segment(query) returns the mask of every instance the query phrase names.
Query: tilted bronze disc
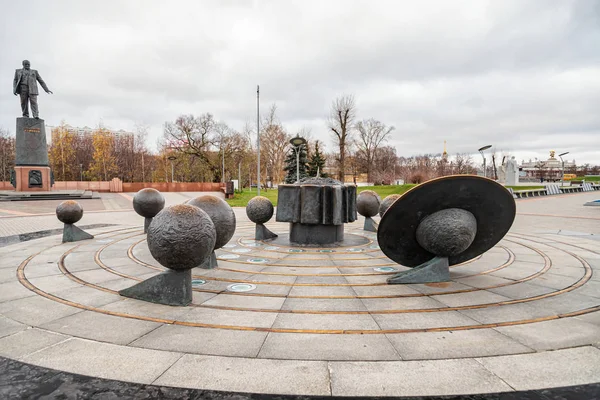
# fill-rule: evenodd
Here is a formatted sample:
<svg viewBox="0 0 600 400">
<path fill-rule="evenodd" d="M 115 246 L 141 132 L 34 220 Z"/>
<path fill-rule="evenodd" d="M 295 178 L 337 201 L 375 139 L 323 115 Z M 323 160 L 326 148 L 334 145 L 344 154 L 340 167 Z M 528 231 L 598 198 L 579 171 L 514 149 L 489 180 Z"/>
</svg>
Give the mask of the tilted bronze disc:
<svg viewBox="0 0 600 400">
<path fill-rule="evenodd" d="M 416 239 L 416 231 L 419 224 L 425 217 L 443 209 L 458 208 L 471 212 L 477 220 L 477 232 L 472 244 L 463 252 L 455 256 L 449 257 L 449 264 L 454 265 L 471 259 L 490 249 L 504 237 L 511 227 L 515 217 L 516 205 L 511 193 L 503 186 L 487 178 L 470 175 L 453 175 L 428 181 L 409 190 L 393 203 L 383 216 L 379 224 L 377 235 L 380 248 L 387 257 L 404 266 L 415 267 L 431 259 L 436 256 L 420 246 Z"/>
</svg>

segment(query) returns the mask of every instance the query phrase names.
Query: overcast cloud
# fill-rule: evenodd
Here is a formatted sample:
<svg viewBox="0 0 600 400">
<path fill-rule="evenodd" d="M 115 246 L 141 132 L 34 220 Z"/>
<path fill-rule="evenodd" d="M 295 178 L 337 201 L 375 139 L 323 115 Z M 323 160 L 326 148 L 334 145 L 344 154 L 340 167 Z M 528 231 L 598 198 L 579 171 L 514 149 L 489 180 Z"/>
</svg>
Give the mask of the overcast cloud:
<svg viewBox="0 0 600 400">
<path fill-rule="evenodd" d="M 162 124 L 184 113 L 209 113 L 239 130 L 247 120 L 254 124 L 256 116 L 256 84 L 260 84 L 263 111 L 275 101 L 284 127 L 293 134 L 302 127 L 311 128 L 313 138 L 325 139 L 329 151 L 332 145 L 325 121 L 332 99 L 342 94 L 355 94 L 359 118 L 375 118 L 396 127 L 390 142 L 402 156 L 441 152 L 446 139 L 449 153 L 475 152 L 478 147 L 492 143 L 499 152 L 515 154 L 518 159 L 547 158 L 549 150 L 570 151 L 568 158 L 600 165 L 600 1 L 495 0 L 449 1 L 305 1 L 26 1 L 0 0 L 0 88 L 0 126 L 14 131 L 15 119 L 20 113 L 18 99 L 11 93 L 14 71 L 26 57 L 39 72 L 55 95 L 39 94 L 40 115 L 48 125 L 58 125 L 62 119 L 74 126 L 97 126 L 100 121 L 114 129 L 133 130 L 137 122 L 151 126 L 151 146 L 162 133 Z"/>
</svg>

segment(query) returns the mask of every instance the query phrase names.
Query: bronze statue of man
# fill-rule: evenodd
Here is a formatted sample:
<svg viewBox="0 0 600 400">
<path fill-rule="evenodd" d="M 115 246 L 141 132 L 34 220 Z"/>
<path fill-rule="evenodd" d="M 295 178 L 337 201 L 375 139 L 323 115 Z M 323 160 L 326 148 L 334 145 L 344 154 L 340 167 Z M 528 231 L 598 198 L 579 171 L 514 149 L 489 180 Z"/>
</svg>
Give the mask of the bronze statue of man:
<svg viewBox="0 0 600 400">
<path fill-rule="evenodd" d="M 16 70 L 13 85 L 13 91 L 14 95 L 20 94 L 22 113 L 23 117 L 29 117 L 28 101 L 31 105 L 32 114 L 34 118 L 38 119 L 39 117 L 37 98 L 39 93 L 37 83 L 38 81 L 47 94 L 52 94 L 43 80 L 37 71 L 37 70 L 30 69 L 30 63 L 27 59 L 22 62 L 23 68 Z"/>
</svg>

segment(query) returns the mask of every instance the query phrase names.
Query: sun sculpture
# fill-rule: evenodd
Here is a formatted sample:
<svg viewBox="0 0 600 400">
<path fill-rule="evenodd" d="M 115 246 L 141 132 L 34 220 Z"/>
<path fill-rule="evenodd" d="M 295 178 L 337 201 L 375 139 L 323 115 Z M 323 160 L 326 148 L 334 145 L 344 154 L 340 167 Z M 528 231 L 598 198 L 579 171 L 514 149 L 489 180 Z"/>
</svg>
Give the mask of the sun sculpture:
<svg viewBox="0 0 600 400">
<path fill-rule="evenodd" d="M 263 225 L 271 219 L 274 213 L 274 209 L 273 205 L 269 199 L 263 196 L 256 196 L 249 201 L 246 207 L 246 213 L 249 219 L 256 224 L 255 231 L 255 240 L 265 240 L 277 238 L 278 236 Z"/>
<path fill-rule="evenodd" d="M 206 262 L 212 254 L 217 238 L 215 226 L 207 213 L 198 207 L 185 204 L 180 204 L 163 209 L 153 219 L 148 229 L 147 240 L 151 255 L 162 265 L 169 270 L 118 292 L 123 296 L 160 304 L 179 306 L 186 306 L 192 302 L 192 278 L 191 269 Z"/>
<path fill-rule="evenodd" d="M 165 198 L 158 190 L 151 188 L 144 188 L 137 192 L 133 199 L 133 207 L 137 214 L 145 218 L 144 225 L 144 233 L 147 233 L 148 229 L 153 217 L 159 213 L 164 208 L 165 202 Z"/>
<path fill-rule="evenodd" d="M 290 222 L 290 229 L 289 240 L 292 245 L 309 246 L 332 244 L 344 241 L 344 223 L 356 221 L 356 186 L 343 184 L 339 181 L 329 178 L 305 178 L 296 184 L 278 185 L 278 205 L 276 215 L 276 222 Z"/>
<path fill-rule="evenodd" d="M 377 235 L 379 246 L 386 256 L 398 263 L 412 269 L 400 272 L 387 280 L 389 284 L 442 282 L 450 280 L 449 266 L 468 261 L 490 249 L 504 237 L 514 221 L 516 209 L 513 197 L 503 186 L 490 179 L 474 176 L 458 175 L 431 180 L 411 189 L 394 202 L 384 214 L 380 222 Z"/>
<path fill-rule="evenodd" d="M 84 211 L 81 205 L 77 201 L 71 200 L 66 200 L 59 204 L 56 209 L 57 218 L 64 223 L 62 243 L 71 242 L 95 238 L 91 235 L 74 225 L 77 222 L 82 218 Z"/>
<path fill-rule="evenodd" d="M 216 242 L 209 258 L 198 267 L 206 269 L 216 268 L 218 266 L 216 256 L 214 250 L 222 248 L 231 239 L 235 232 L 236 224 L 236 218 L 233 210 L 227 202 L 215 196 L 209 195 L 203 195 L 187 201 L 186 204 L 198 207 L 207 213 L 214 225 L 216 230 Z"/>
</svg>

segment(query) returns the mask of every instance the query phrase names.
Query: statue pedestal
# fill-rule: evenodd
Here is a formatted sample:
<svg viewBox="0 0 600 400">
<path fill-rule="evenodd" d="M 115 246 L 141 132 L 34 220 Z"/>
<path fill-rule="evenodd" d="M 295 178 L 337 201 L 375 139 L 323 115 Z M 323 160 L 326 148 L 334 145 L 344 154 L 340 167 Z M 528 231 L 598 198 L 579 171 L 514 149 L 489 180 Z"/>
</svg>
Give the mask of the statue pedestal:
<svg viewBox="0 0 600 400">
<path fill-rule="evenodd" d="M 16 155 L 14 183 L 17 192 L 36 191 L 50 191 L 52 186 L 51 175 L 51 171 L 49 167 L 47 146 L 45 130 L 45 124 L 43 119 L 21 117 L 16 119 Z"/>
<path fill-rule="evenodd" d="M 15 188 L 17 192 L 36 191 L 51 191 L 51 175 L 49 167 L 33 166 L 14 166 L 15 176 Z"/>
</svg>

